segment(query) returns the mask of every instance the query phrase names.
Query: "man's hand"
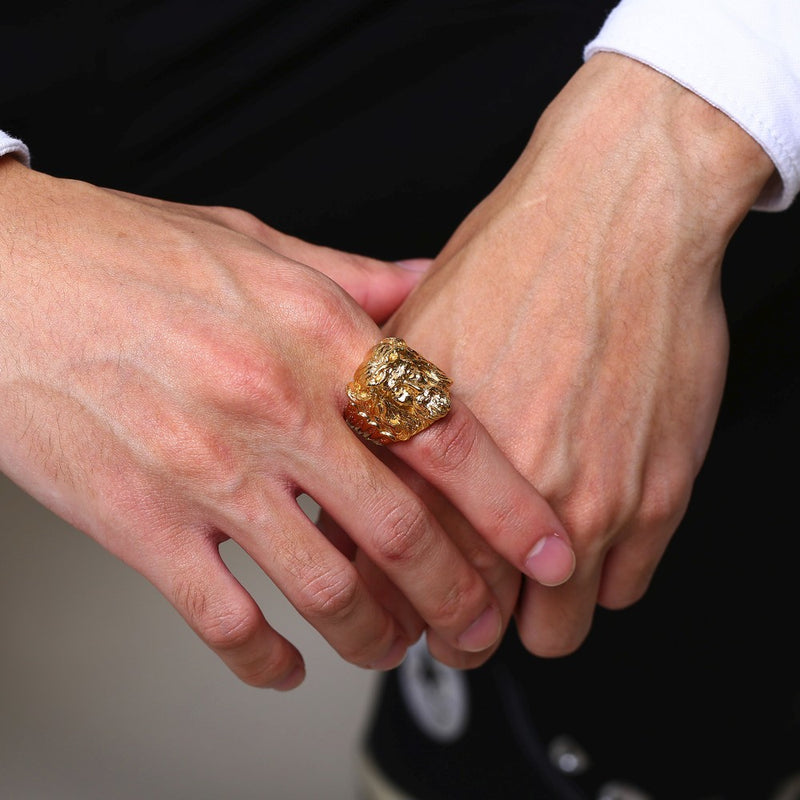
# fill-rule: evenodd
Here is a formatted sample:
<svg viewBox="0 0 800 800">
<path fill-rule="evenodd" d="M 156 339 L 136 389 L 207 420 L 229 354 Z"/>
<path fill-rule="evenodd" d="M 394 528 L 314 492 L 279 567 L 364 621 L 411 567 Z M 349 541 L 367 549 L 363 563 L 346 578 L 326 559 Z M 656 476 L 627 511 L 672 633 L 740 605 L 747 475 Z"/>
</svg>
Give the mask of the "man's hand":
<svg viewBox="0 0 800 800">
<path fill-rule="evenodd" d="M 565 524 L 577 553 L 576 575 L 557 588 L 527 579 L 517 612 L 519 631 L 528 649 L 543 656 L 574 651 L 589 631 L 595 605 L 623 608 L 641 597 L 685 509 L 712 436 L 726 373 L 728 338 L 720 287 L 720 268 L 728 240 L 774 170 L 759 145 L 725 116 L 660 73 L 622 56 L 601 53 L 584 64 L 542 116 L 524 153 L 500 185 L 459 227 L 424 279 L 385 326 L 386 333 L 403 337 L 453 376 L 465 400 L 521 472 L 540 490 Z M 440 503 L 438 514 L 445 528 L 460 532 L 464 520 Z"/>
<path fill-rule="evenodd" d="M 41 502 L 147 577 L 240 678 L 254 685 L 291 689 L 303 679 L 303 663 L 298 651 L 267 623 L 260 609 L 223 563 L 217 547 L 229 537 L 245 548 L 300 612 L 346 660 L 365 667 L 395 667 L 424 625 L 433 629 L 457 652 L 481 652 L 495 645 L 504 625 L 498 601 L 419 498 L 350 431 L 343 419 L 346 383 L 369 348 L 382 337 L 379 326 L 419 278 L 408 270 L 300 242 L 235 209 L 182 206 L 45 176 L 6 158 L 0 164 L 0 431 L 0 469 Z M 463 404 L 456 399 L 450 416 L 397 449 L 398 457 L 451 500 L 489 541 L 502 539 L 506 554 L 520 569 L 528 552 L 546 535 L 566 535 L 551 509 L 513 468 Z M 322 535 L 295 502 L 301 492 L 313 497 L 402 594 L 417 616 L 400 619 L 360 575 L 345 553 Z M 504 516 L 490 516 L 502 496 Z"/>
</svg>

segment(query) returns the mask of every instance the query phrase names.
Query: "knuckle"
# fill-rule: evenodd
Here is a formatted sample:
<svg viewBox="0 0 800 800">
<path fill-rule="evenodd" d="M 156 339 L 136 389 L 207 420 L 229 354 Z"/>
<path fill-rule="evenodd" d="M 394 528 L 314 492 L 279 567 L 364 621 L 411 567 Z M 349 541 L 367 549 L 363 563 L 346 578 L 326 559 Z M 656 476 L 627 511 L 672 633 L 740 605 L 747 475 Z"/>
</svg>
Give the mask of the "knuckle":
<svg viewBox="0 0 800 800">
<path fill-rule="evenodd" d="M 554 505 L 554 509 L 574 538 L 574 542 L 585 556 L 598 557 L 604 551 L 615 534 L 633 515 L 639 503 L 638 486 L 633 489 L 612 485 L 601 476 L 585 476 L 573 491 L 567 492 L 563 500 L 557 501 Z"/>
<path fill-rule="evenodd" d="M 302 387 L 297 370 L 287 358 L 282 358 L 261 344 L 243 345 L 227 347 L 216 354 L 213 370 L 208 374 L 206 386 L 213 405 L 235 416 L 239 425 L 251 424 L 261 437 L 268 431 L 270 435 L 290 437 L 293 442 L 300 435 L 313 440 L 309 433 L 320 424 L 312 410 L 313 405 Z"/>
<path fill-rule="evenodd" d="M 305 270 L 299 269 L 283 283 L 282 290 L 289 293 L 291 312 L 285 318 L 285 325 L 293 337 L 320 347 L 330 352 L 332 346 L 342 341 L 347 341 L 360 326 L 356 321 L 359 317 L 359 310 L 350 297 L 336 284 L 325 276 L 309 268 Z"/>
<path fill-rule="evenodd" d="M 490 499 L 491 517 L 491 523 L 488 531 L 493 538 L 510 537 L 527 540 L 530 531 L 531 519 L 531 507 L 527 499 L 512 491 L 504 491 L 498 489 Z"/>
<path fill-rule="evenodd" d="M 428 550 L 429 534 L 431 527 L 429 514 L 421 502 L 410 501 L 405 503 L 395 505 L 389 510 L 377 532 L 375 539 L 375 548 L 378 560 L 386 563 L 403 564 L 423 558 Z"/>
<path fill-rule="evenodd" d="M 233 456 L 230 442 L 217 432 L 200 428 L 190 423 L 181 432 L 170 435 L 164 430 L 159 446 L 159 457 L 176 484 L 182 481 L 189 483 L 199 482 L 205 485 L 226 485 L 228 481 L 228 473 L 233 471 Z"/>
<path fill-rule="evenodd" d="M 669 525 L 676 526 L 686 509 L 691 491 L 693 480 L 688 472 L 681 470 L 666 470 L 660 473 L 660 478 L 656 480 L 650 480 L 643 489 L 638 516 L 645 527 L 651 529 L 660 529 Z"/>
<path fill-rule="evenodd" d="M 443 594 L 436 602 L 430 616 L 430 621 L 438 627 L 450 629 L 462 622 L 465 609 L 473 605 L 472 599 L 475 595 L 475 587 L 477 580 L 473 583 L 465 583 L 458 581 L 451 583 Z"/>
<path fill-rule="evenodd" d="M 640 600 L 646 592 L 650 582 L 650 574 L 637 577 L 636 582 L 623 586 L 611 585 L 602 589 L 598 596 L 598 605 L 609 610 L 621 610 L 630 607 Z"/>
<path fill-rule="evenodd" d="M 484 575 L 493 574 L 508 564 L 484 539 L 475 538 L 468 543 L 460 545 L 463 554 L 468 562 L 479 572 Z"/>
<path fill-rule="evenodd" d="M 177 591 L 177 604 L 191 626 L 210 647 L 216 651 L 225 653 L 241 649 L 251 642 L 257 635 L 261 622 L 260 612 L 249 604 L 231 605 L 224 608 L 216 607 L 211 603 L 201 587 L 187 582 Z"/>
<path fill-rule="evenodd" d="M 288 365 L 259 346 L 248 347 L 242 343 L 221 349 L 215 355 L 216 368 L 213 377 L 213 390 L 232 406 L 250 408 L 256 411 L 268 410 L 275 408 L 281 411 L 291 407 L 294 394 L 294 377 Z"/>
<path fill-rule="evenodd" d="M 472 670 L 484 665 L 495 653 L 499 645 L 478 653 L 469 653 L 456 649 L 436 636 L 428 635 L 428 648 L 431 655 L 440 663 L 457 670 Z"/>
<path fill-rule="evenodd" d="M 573 541 L 573 545 L 579 548 L 583 558 L 596 558 L 606 549 L 616 526 L 614 514 L 607 510 L 602 510 L 594 503 L 590 502 L 585 504 L 570 504 L 569 510 L 561 514 L 561 518 L 569 531 Z"/>
<path fill-rule="evenodd" d="M 209 206 L 207 209 L 210 214 L 223 223 L 236 230 L 249 235 L 257 236 L 261 234 L 266 227 L 262 221 L 253 214 L 243 209 L 235 207 L 234 206 Z"/>
<path fill-rule="evenodd" d="M 204 639 L 214 650 L 225 653 L 245 648 L 256 637 L 260 622 L 260 616 L 252 609 L 230 609 L 223 612 L 219 612 L 210 617 L 206 617 L 202 622 L 201 632 Z"/>
<path fill-rule="evenodd" d="M 192 628 L 200 632 L 203 627 L 202 622 L 206 618 L 207 596 L 194 581 L 184 579 L 179 581 L 175 589 L 173 602 Z"/>
<path fill-rule="evenodd" d="M 185 581 L 177 590 L 176 605 L 183 614 L 189 624 L 211 650 L 218 654 L 240 680 L 251 686 L 265 687 L 287 674 L 293 665 L 294 657 L 292 649 L 278 640 L 268 647 L 263 647 L 262 637 L 264 621 L 260 611 L 253 602 L 229 603 L 223 607 L 220 602 L 214 603 L 196 584 Z"/>
<path fill-rule="evenodd" d="M 288 672 L 293 662 L 290 651 L 280 648 L 274 648 L 266 656 L 254 657 L 236 664 L 235 669 L 236 674 L 245 684 L 256 687 L 265 687 L 269 686 Z"/>
<path fill-rule="evenodd" d="M 357 638 L 349 639 L 337 646 L 337 651 L 342 658 L 352 664 L 366 668 L 372 668 L 379 653 L 383 653 L 393 642 L 394 625 L 387 619 L 383 631 L 373 636 L 366 636 L 364 631 L 358 631 L 361 635 Z"/>
<path fill-rule="evenodd" d="M 685 512 L 693 486 L 693 477 L 688 464 L 665 464 L 662 460 L 657 469 L 648 469 L 635 481 L 612 483 L 598 476 L 592 478 L 585 476 L 578 488 L 556 504 L 559 515 L 584 548 L 603 550 L 620 530 L 633 528 L 649 531 L 660 531 L 666 528 L 675 528 Z"/>
<path fill-rule="evenodd" d="M 526 650 L 537 657 L 546 658 L 558 658 L 569 655 L 577 651 L 585 639 L 588 633 L 580 628 L 563 628 L 555 635 L 545 635 L 539 630 L 532 630 L 520 625 L 519 633 L 521 641 Z"/>
<path fill-rule="evenodd" d="M 348 619 L 358 606 L 361 595 L 356 570 L 349 565 L 336 571 L 329 571 L 305 581 L 302 589 L 296 600 L 296 607 L 301 614 L 308 619 L 339 623 Z"/>
</svg>

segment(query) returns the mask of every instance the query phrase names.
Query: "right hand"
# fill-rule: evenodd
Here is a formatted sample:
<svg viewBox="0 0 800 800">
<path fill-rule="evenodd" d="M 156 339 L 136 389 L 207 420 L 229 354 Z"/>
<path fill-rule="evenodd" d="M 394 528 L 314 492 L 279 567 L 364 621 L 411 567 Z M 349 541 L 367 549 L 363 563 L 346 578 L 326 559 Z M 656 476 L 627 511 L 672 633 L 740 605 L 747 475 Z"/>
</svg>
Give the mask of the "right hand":
<svg viewBox="0 0 800 800">
<path fill-rule="evenodd" d="M 301 655 L 286 639 L 270 627 L 254 600 L 229 572 L 217 549 L 229 537 L 250 554 L 293 604 L 344 658 L 363 667 L 388 668 L 397 664 L 425 625 L 459 651 L 480 652 L 494 647 L 509 615 L 418 497 L 351 432 L 342 418 L 345 385 L 369 348 L 382 337 L 379 326 L 415 284 L 417 276 L 399 267 L 310 245 L 274 231 L 243 211 L 178 205 L 46 176 L 7 158 L 0 162 L 0 206 L 5 230 L 0 243 L 0 469 L 43 504 L 148 578 L 210 647 L 248 684 L 288 689 L 300 684 L 304 671 Z M 467 409 L 455 398 L 451 415 L 396 449 L 399 458 L 439 490 L 517 567 L 542 536 L 565 532 L 547 504 L 513 468 Z M 409 601 L 420 618 L 397 618 L 342 551 L 324 537 L 296 504 L 301 492 L 313 497 Z"/>
<path fill-rule="evenodd" d="M 720 111 L 656 70 L 619 54 L 599 53 L 582 66 L 543 113 L 525 150 L 504 179 L 461 223 L 422 280 L 384 327 L 385 333 L 405 338 L 451 375 L 467 403 L 518 469 L 544 494 L 568 530 L 578 560 L 574 576 L 567 582 L 525 579 L 516 617 L 517 628 L 525 648 L 540 656 L 561 656 L 578 648 L 590 630 L 596 606 L 621 609 L 641 599 L 670 540 L 684 514 L 715 425 L 727 368 L 728 334 L 721 290 L 721 265 L 730 238 L 772 175 L 775 167 L 756 141 Z M 448 532 L 464 528 L 463 518 L 416 488 Z M 438 657 L 450 648 L 430 637 Z"/>
</svg>

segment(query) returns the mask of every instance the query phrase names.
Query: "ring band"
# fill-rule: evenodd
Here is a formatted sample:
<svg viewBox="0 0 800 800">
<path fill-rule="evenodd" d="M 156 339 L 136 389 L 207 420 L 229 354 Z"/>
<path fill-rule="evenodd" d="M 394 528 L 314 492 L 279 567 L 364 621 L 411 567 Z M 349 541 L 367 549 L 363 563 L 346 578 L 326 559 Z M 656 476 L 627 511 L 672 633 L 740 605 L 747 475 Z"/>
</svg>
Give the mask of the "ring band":
<svg viewBox="0 0 800 800">
<path fill-rule="evenodd" d="M 349 402 L 344 411 L 344 417 L 353 430 L 367 440 L 382 445 L 406 440 L 430 426 L 435 421 L 447 415 L 451 406 L 449 387 L 452 382 L 442 371 L 411 348 L 402 339 L 391 337 L 382 340 L 371 349 L 364 361 L 355 372 L 353 381 L 346 386 Z"/>
</svg>

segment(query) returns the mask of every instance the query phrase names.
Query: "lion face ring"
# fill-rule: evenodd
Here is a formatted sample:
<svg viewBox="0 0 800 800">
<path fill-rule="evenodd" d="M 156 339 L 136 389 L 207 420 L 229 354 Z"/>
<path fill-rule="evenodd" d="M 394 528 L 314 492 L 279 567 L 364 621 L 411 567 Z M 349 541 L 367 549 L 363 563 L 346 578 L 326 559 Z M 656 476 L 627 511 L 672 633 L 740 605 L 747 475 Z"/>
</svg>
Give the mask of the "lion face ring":
<svg viewBox="0 0 800 800">
<path fill-rule="evenodd" d="M 407 440 L 448 414 L 451 406 L 449 387 L 452 382 L 440 369 L 413 350 L 402 339 L 391 337 L 382 340 L 371 349 L 363 363 L 356 370 L 353 381 L 347 385 L 348 404 L 344 411 L 344 417 L 354 431 L 371 442 L 385 444 Z"/>
</svg>

